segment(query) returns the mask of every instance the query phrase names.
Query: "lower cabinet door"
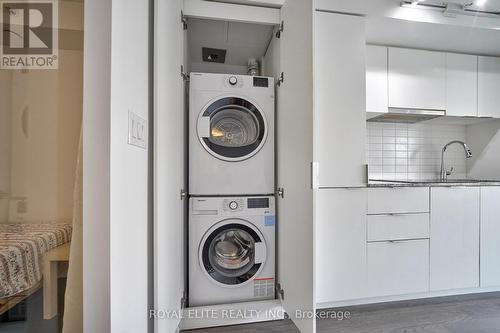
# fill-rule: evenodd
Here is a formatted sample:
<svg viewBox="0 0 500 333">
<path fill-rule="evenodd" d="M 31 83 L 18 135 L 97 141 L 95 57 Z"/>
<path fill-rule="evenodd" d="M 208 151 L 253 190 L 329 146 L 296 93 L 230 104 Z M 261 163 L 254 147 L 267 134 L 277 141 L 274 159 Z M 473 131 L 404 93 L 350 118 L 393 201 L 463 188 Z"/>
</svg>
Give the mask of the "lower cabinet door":
<svg viewBox="0 0 500 333">
<path fill-rule="evenodd" d="M 500 187 L 483 187 L 481 190 L 481 216 L 480 239 L 480 286 L 485 287 L 500 286 L 500 204 Z"/>
<path fill-rule="evenodd" d="M 316 252 L 315 256 L 316 264 L 316 303 L 328 303 L 366 297 L 366 189 L 322 189 L 317 191 L 316 198 L 316 238 L 315 242 Z"/>
<path fill-rule="evenodd" d="M 480 187 L 436 187 L 431 189 L 431 230 L 430 237 L 431 241 L 430 248 L 430 290 L 435 291 L 472 288 L 479 287 L 480 261 Z"/>
<path fill-rule="evenodd" d="M 400 295 L 413 293 L 426 292 L 429 290 L 429 239 L 422 239 L 420 240 L 388 241 L 384 242 L 373 242 L 368 244 L 367 255 L 369 296 L 374 297 L 379 296 Z"/>
</svg>

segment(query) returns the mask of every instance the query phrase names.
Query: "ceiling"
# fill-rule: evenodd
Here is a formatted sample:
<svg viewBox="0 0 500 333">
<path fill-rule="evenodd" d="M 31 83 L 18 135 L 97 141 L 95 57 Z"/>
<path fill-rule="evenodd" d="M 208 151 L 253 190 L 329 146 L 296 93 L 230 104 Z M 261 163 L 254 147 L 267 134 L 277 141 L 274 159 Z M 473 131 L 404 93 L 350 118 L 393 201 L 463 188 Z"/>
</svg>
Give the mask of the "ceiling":
<svg viewBox="0 0 500 333">
<path fill-rule="evenodd" d="M 202 47 L 225 49 L 227 50 L 225 64 L 243 66 L 247 66 L 248 59 L 253 58 L 260 59 L 265 53 L 272 37 L 273 27 L 268 25 L 264 25 L 210 20 L 189 18 L 188 25 L 188 49 L 190 62 L 195 63 L 202 63 Z"/>
<path fill-rule="evenodd" d="M 366 25 L 367 43 L 395 46 L 453 52 L 486 55 L 500 56 L 500 30 L 452 25 L 430 23 L 404 20 L 391 18 L 373 17 L 368 17 Z"/>
<path fill-rule="evenodd" d="M 425 0 L 422 2 L 437 2 L 437 3 L 441 2 L 453 3 L 463 5 L 467 4 L 472 2 L 474 4 L 470 7 L 472 8 L 481 10 L 494 11 L 500 11 L 500 0 L 488 0 L 486 1 L 484 6 L 477 6 L 478 1 L 476 0 Z"/>
<path fill-rule="evenodd" d="M 400 8 L 401 0 L 316 0 L 319 8 L 331 11 L 358 13 L 366 16 L 366 31 L 368 43 L 463 53 L 500 56 L 500 18 L 479 17 L 464 15 L 460 15 L 456 17 L 446 17 L 438 11 L 424 9 Z M 201 62 L 201 46 L 228 49 L 226 64 L 245 66 L 248 59 L 253 57 L 258 58 L 263 55 L 271 38 L 272 27 L 252 24 L 234 23 L 196 19 L 190 19 L 189 30 L 189 53 L 192 62 Z M 223 2 L 244 3 L 283 3 L 285 0 L 218 0 Z M 500 0 L 487 0 L 483 10 L 500 11 Z M 444 0 L 460 4 L 478 0 Z M 428 2 L 443 2 L 438 0 L 422 0 Z"/>
</svg>

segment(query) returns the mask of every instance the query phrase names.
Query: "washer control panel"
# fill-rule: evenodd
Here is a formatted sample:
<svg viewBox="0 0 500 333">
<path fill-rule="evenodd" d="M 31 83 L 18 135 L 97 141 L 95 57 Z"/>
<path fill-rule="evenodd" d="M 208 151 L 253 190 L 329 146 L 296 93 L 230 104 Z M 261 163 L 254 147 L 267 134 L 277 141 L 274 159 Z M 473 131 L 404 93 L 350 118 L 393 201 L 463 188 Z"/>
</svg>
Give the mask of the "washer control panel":
<svg viewBox="0 0 500 333">
<path fill-rule="evenodd" d="M 223 86 L 226 88 L 234 89 L 235 88 L 243 88 L 245 84 L 245 78 L 237 75 L 224 75 L 222 78 L 223 82 Z"/>
<path fill-rule="evenodd" d="M 244 201 L 242 198 L 235 198 L 233 199 L 224 199 L 223 202 L 223 210 L 225 211 L 229 211 L 234 212 L 241 211 L 245 208 Z"/>
<path fill-rule="evenodd" d="M 193 216 L 212 216 L 214 215 L 235 217 L 254 216 L 275 216 L 275 198 L 272 196 L 246 196 L 244 197 L 194 197 L 190 198 L 190 211 Z"/>
</svg>

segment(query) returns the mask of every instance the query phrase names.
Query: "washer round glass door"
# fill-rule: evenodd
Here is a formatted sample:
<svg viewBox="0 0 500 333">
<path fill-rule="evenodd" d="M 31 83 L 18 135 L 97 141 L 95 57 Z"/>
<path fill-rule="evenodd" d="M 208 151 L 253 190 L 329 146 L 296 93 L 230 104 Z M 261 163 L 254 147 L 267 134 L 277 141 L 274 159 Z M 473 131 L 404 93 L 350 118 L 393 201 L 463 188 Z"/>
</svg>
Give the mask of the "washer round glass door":
<svg viewBox="0 0 500 333">
<path fill-rule="evenodd" d="M 209 104 L 200 114 L 197 125 L 198 135 L 201 143 L 208 152 L 219 159 L 227 161 L 239 161 L 247 159 L 253 156 L 261 149 L 265 142 L 267 137 L 267 126 L 265 118 L 263 114 L 256 105 L 245 99 L 237 97 L 223 97 Z"/>
<path fill-rule="evenodd" d="M 200 245 L 199 252 L 200 265 L 208 277 L 217 283 L 226 286 L 240 286 L 250 281 L 262 270 L 266 257 L 266 249 L 263 236 L 257 228 L 247 221 L 239 219 L 229 219 L 220 222 L 212 227 L 204 236 Z"/>
</svg>

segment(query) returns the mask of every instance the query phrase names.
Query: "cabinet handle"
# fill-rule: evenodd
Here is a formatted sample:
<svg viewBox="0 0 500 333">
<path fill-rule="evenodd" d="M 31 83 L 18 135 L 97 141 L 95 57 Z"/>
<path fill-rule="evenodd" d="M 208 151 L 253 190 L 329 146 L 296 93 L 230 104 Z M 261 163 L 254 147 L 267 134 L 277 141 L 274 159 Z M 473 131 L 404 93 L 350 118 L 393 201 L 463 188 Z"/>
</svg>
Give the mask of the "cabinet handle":
<svg viewBox="0 0 500 333">
<path fill-rule="evenodd" d="M 411 240 L 390 240 L 386 242 L 393 244 L 400 243 L 408 242 Z"/>
</svg>

